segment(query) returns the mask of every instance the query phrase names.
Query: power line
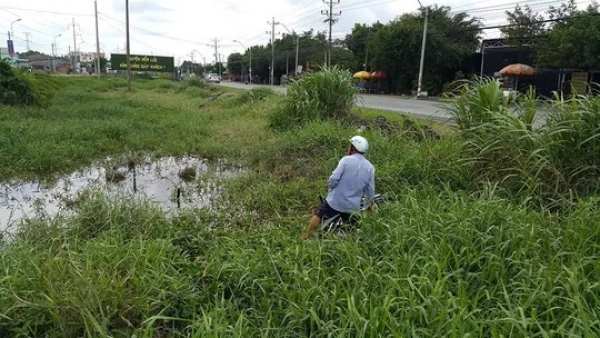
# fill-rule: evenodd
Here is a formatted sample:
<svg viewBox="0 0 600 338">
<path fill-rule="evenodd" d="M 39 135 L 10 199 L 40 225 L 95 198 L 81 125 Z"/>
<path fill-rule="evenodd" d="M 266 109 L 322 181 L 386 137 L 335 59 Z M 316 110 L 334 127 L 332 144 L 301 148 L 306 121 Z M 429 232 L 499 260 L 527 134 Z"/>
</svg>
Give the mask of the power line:
<svg viewBox="0 0 600 338">
<path fill-rule="evenodd" d="M 92 17 L 95 15 L 91 14 L 74 13 L 66 12 L 57 12 L 44 10 L 28 9 L 3 6 L 4 7 L 0 7 L 0 9 L 7 9 L 19 11 L 42 13 L 59 15 L 68 16 L 85 16 Z"/>
<path fill-rule="evenodd" d="M 160 33 L 152 31 L 139 27 L 131 25 L 130 26 L 130 27 L 135 29 L 141 31 L 160 37 L 171 40 L 185 42 L 195 44 L 203 45 L 206 43 L 204 42 L 195 41 L 184 39 L 178 38 L 170 36 Z M 99 12 L 99 16 L 100 15 L 108 19 L 124 24 L 124 22 L 107 15 Z M 222 47 L 230 47 L 234 45 L 229 44 L 227 45 L 223 45 Z"/>
<path fill-rule="evenodd" d="M 150 50 L 155 50 L 163 53 L 170 54 L 170 52 L 167 52 L 163 50 L 156 48 L 134 38 L 129 38 L 132 40 L 148 48 L 150 48 Z M 123 34 L 125 34 L 125 32 L 119 28 L 116 27 L 110 22 L 109 21 L 99 17 L 99 21 L 100 20 L 106 23 L 113 28 Z"/>
</svg>

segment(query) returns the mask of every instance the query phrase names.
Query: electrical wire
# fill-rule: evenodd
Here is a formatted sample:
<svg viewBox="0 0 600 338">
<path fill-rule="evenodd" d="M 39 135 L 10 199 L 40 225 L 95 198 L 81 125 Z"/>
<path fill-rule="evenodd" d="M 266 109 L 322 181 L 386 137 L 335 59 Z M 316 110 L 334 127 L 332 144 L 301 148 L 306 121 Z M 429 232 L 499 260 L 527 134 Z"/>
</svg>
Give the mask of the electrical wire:
<svg viewBox="0 0 600 338">
<path fill-rule="evenodd" d="M 29 9 L 12 7 L 6 6 L 2 6 L 0 9 L 6 9 L 18 11 L 32 12 L 50 14 L 68 16 L 77 16 L 94 17 L 94 14 L 73 13 L 67 12 L 58 12 L 43 10 Z"/>
<path fill-rule="evenodd" d="M 168 52 L 167 52 L 158 48 L 156 48 L 145 43 L 134 38 L 130 37 L 130 39 L 148 48 L 150 48 L 150 50 L 154 50 L 158 51 L 162 53 L 166 53 L 168 55 L 172 53 Z M 123 34 L 125 34 L 126 33 L 119 28 L 115 27 L 112 23 L 105 19 L 101 18 L 99 18 L 101 21 L 105 22 L 114 29 L 118 31 Z"/>
</svg>

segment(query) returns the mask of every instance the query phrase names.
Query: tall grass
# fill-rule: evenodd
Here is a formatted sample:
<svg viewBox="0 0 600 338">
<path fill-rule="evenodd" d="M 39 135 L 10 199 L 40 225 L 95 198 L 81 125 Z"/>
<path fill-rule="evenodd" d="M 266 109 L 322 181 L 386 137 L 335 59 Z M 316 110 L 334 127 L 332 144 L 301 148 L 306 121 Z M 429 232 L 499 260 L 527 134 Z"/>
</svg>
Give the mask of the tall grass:
<svg viewBox="0 0 600 338">
<path fill-rule="evenodd" d="M 90 337 L 95 336 L 153 336 L 184 337 L 228 336 L 315 337 L 345 336 L 358 337 L 402 336 L 561 337 L 573 336 L 590 337 L 600 334 L 598 280 L 600 273 L 596 241 L 600 238 L 598 229 L 587 225 L 600 220 L 595 201 L 580 203 L 568 218 L 549 219 L 542 213 L 532 212 L 485 193 L 477 197 L 450 191 L 406 190 L 395 204 L 389 204 L 364 221 L 362 231 L 352 240 L 327 239 L 302 243 L 295 239 L 304 223 L 282 218 L 276 227 L 223 228 L 226 222 L 211 230 L 208 224 L 184 217 L 167 221 L 147 205 L 90 198 L 80 207 L 111 215 L 111 219 L 88 219 L 89 214 L 66 221 L 66 227 L 54 227 L 44 241 L 19 237 L 10 248 L 0 253 L 2 269 L 7 274 L 0 281 L 0 333 L 4 336 Z M 93 225 L 101 231 L 86 236 Z"/>
<path fill-rule="evenodd" d="M 134 92 L 124 93 L 122 79 L 97 81 L 73 79 L 76 84 L 59 92 L 49 108 L 0 109 L 2 148 L 2 174 L 13 178 L 23 171 L 48 173 L 82 166 L 89 160 L 125 149 L 226 159 L 249 167 L 246 175 L 227 181 L 214 209 L 183 213 L 170 219 L 147 203 L 130 201 L 126 196 L 110 199 L 91 192 L 79 200 L 72 217 L 34 220 L 22 226 L 16 236 L 0 243 L 0 337 L 422 337 L 595 337 L 600 335 L 599 264 L 600 216 L 590 180 L 590 196 L 585 197 L 582 177 L 593 180 L 593 171 L 581 171 L 578 181 L 563 181 L 580 196 L 560 213 L 524 207 L 522 201 L 548 201 L 557 185 L 548 183 L 586 160 L 591 168 L 597 161 L 584 155 L 594 154 L 593 97 L 557 103 L 544 126 L 535 125 L 535 101 L 525 98 L 511 105 L 484 95 L 485 88 L 464 87 L 466 100 L 459 102 L 455 114 L 469 114 L 457 133 L 446 132 L 440 140 L 412 138 L 400 129 L 382 130 L 373 127 L 361 132 L 373 144 L 367 156 L 376 168 L 376 191 L 391 195 L 391 201 L 363 219 L 360 231 L 350 238 L 300 242 L 299 237 L 317 206 L 325 183 L 358 126 L 332 119 L 309 119 L 282 132 L 271 131 L 269 111 L 277 100 L 250 100 L 232 91 L 225 93 L 163 81 L 134 81 Z M 559 197 L 567 191 L 559 184 Z M 578 144 L 574 155 L 567 152 Z"/>
<path fill-rule="evenodd" d="M 287 93 L 278 107 L 274 109 L 270 119 L 270 126 L 275 129 L 280 130 L 290 129 L 310 121 L 333 119 L 340 119 L 348 116 L 354 106 L 357 89 L 353 86 L 351 74 L 347 71 L 336 66 L 324 68 L 318 72 L 308 74 L 293 82 L 288 86 Z"/>
<path fill-rule="evenodd" d="M 475 180 L 479 182 L 496 182 L 518 197 L 529 199 L 537 205 L 558 207 L 571 199 L 600 194 L 598 149 L 600 132 L 600 118 L 597 112 L 600 107 L 600 98 L 580 96 L 564 101 L 556 100 L 547 108 L 539 106 L 532 92 L 521 96 L 511 105 L 507 98 L 502 97 L 498 81 L 487 80 L 477 83 L 467 83 L 458 96 L 449 103 L 448 109 L 457 122 L 462 138 L 464 163 L 472 170 Z"/>
</svg>

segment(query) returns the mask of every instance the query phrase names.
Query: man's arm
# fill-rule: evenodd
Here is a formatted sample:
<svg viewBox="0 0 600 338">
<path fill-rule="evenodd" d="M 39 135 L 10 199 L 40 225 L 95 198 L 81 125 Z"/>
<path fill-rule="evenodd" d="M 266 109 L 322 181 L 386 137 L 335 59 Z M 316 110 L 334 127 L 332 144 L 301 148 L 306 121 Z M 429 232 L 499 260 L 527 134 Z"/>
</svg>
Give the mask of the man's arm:
<svg viewBox="0 0 600 338">
<path fill-rule="evenodd" d="M 336 168 L 332 173 L 328 180 L 328 184 L 327 185 L 329 189 L 330 190 L 336 187 L 344 171 L 346 161 L 346 157 L 343 157 L 339 162 L 337 167 Z"/>
<path fill-rule="evenodd" d="M 371 205 L 372 204 L 370 204 L 375 194 L 375 169 L 373 168 L 371 175 L 367 184 L 366 191 L 365 191 L 367 199 L 368 199 L 369 203 L 369 210 Z"/>
</svg>

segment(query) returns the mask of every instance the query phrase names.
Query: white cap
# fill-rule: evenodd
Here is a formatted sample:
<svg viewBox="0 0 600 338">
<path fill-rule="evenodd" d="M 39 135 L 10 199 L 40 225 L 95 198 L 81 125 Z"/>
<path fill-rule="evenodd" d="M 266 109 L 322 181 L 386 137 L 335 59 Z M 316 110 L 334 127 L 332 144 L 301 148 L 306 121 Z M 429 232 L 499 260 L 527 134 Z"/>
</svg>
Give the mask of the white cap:
<svg viewBox="0 0 600 338">
<path fill-rule="evenodd" d="M 350 139 L 350 142 L 358 152 L 365 154 L 369 148 L 369 144 L 367 140 L 364 137 L 360 136 L 355 136 Z"/>
</svg>

